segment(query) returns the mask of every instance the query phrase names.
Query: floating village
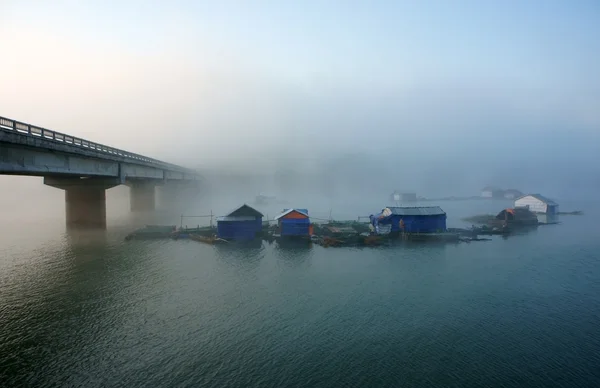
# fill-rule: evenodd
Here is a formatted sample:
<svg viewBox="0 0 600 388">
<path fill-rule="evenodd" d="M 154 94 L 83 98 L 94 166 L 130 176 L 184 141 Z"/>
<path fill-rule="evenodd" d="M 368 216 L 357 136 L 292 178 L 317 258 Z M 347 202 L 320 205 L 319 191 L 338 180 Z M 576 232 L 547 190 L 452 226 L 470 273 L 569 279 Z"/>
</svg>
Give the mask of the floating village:
<svg viewBox="0 0 600 388">
<path fill-rule="evenodd" d="M 581 215 L 581 211 L 560 214 L 558 203 L 539 194 L 523 194 L 515 190 L 499 191 L 493 188 L 484 188 L 480 198 L 495 198 L 514 199 L 514 207 L 501 209 L 496 215 L 481 215 L 467 218 L 463 220 L 472 224 L 470 228 L 447 228 L 447 213 L 440 206 L 388 206 L 368 216 L 359 216 L 356 220 L 339 221 L 311 218 L 308 209 L 291 207 L 282 209 L 281 213 L 270 219 L 248 204 L 241 205 L 224 216 L 216 217 L 212 214 L 200 216 L 181 216 L 181 225 L 148 225 L 129 234 L 125 240 L 166 238 L 177 239 L 188 239 L 207 244 L 233 244 L 243 246 L 260 246 L 264 241 L 292 246 L 318 244 L 324 247 L 373 246 L 409 242 L 423 242 L 454 243 L 490 240 L 486 236 L 497 235 L 507 236 L 524 230 L 559 223 L 553 221 L 558 214 Z M 404 203 L 428 201 L 424 198 L 417 198 L 416 194 L 394 192 L 391 196 L 391 201 Z M 189 228 L 183 225 L 185 217 L 210 217 L 210 226 Z M 259 195 L 254 203 L 263 204 L 275 198 Z M 538 214 L 545 214 L 547 222 L 539 222 Z"/>
</svg>

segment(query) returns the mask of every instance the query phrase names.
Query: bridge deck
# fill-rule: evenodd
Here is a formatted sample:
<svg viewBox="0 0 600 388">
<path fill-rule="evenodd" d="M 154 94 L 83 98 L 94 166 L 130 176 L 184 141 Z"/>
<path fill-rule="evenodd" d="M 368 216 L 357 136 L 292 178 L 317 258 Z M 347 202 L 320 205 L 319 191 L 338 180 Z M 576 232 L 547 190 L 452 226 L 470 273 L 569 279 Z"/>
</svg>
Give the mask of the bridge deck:
<svg viewBox="0 0 600 388">
<path fill-rule="evenodd" d="M 166 172 L 173 172 L 182 173 L 195 179 L 199 176 L 193 170 L 145 156 L 101 144 L 73 136 L 3 117 L 0 117 L 0 144 L 7 144 L 39 152 L 52 151 L 69 154 L 115 162 L 124 162 L 130 165 L 138 165 L 162 170 Z M 18 173 L 18 168 L 13 171 L 9 169 L 3 173 Z"/>
</svg>

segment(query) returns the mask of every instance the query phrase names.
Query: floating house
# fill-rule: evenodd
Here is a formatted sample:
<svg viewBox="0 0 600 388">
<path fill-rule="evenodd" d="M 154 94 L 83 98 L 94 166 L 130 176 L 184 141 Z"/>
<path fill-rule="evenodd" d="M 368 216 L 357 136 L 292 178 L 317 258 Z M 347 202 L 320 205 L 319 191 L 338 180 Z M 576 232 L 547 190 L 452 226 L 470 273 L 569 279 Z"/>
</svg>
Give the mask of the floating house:
<svg viewBox="0 0 600 388">
<path fill-rule="evenodd" d="M 282 213 L 275 217 L 275 219 L 278 223 L 278 228 L 279 234 L 283 237 L 310 237 L 312 230 L 307 209 L 285 209 Z"/>
<path fill-rule="evenodd" d="M 520 197 L 516 199 L 514 204 L 515 208 L 526 208 L 534 213 L 539 213 L 553 215 L 558 213 L 559 204 L 554 201 L 539 194 L 529 194 Z"/>
<path fill-rule="evenodd" d="M 217 220 L 217 236 L 222 239 L 231 240 L 254 240 L 262 231 L 262 222 L 263 214 L 248 205 L 245 204 L 223 217 L 219 217 Z"/>
<path fill-rule="evenodd" d="M 371 223 L 377 234 L 394 233 L 398 232 L 413 233 L 440 233 L 446 231 L 446 213 L 437 205 L 432 207 L 390 207 L 383 209 L 380 214 L 370 216 Z"/>
<path fill-rule="evenodd" d="M 505 209 L 498 213 L 495 220 L 502 221 L 508 225 L 520 226 L 533 225 L 538 225 L 538 219 L 536 215 L 525 207 L 516 207 L 514 208 L 509 208 Z"/>
<path fill-rule="evenodd" d="M 395 191 L 391 196 L 392 201 L 397 202 L 415 202 L 417 201 L 417 197 L 416 193 L 410 192 L 401 193 L 397 191 Z"/>
<path fill-rule="evenodd" d="M 503 190 L 497 187 L 491 186 L 485 186 L 481 191 L 481 197 L 486 198 L 502 198 L 504 194 Z"/>
</svg>

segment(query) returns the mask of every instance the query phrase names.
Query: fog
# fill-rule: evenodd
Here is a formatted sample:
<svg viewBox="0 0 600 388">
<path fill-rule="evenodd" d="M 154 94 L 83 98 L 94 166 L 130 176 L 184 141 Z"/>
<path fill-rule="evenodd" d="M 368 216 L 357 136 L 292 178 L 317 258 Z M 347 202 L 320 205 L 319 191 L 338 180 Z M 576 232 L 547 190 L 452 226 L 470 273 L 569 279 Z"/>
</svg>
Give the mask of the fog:
<svg viewBox="0 0 600 388">
<path fill-rule="evenodd" d="M 318 2 L 274 4 L 234 2 L 173 2 L 163 5 L 134 2 L 70 2 L 3 1 L 0 7 L 0 115 L 200 170 L 207 179 L 207 195 L 247 200 L 262 192 L 295 201 L 309 197 L 327 203 L 368 197 L 386 200 L 393 189 L 415 191 L 422 196 L 477 195 L 481 187 L 490 184 L 558 197 L 594 196 L 600 186 L 600 74 L 599 7 L 593 1 L 575 4 L 506 2 L 494 9 L 477 2 L 461 2 L 462 14 L 443 3 L 368 2 L 363 3 Z M 59 197 L 63 194 L 42 186 L 41 179 L 1 176 L 2 186 L 15 189 L 0 194 L 0 198 Z"/>
</svg>

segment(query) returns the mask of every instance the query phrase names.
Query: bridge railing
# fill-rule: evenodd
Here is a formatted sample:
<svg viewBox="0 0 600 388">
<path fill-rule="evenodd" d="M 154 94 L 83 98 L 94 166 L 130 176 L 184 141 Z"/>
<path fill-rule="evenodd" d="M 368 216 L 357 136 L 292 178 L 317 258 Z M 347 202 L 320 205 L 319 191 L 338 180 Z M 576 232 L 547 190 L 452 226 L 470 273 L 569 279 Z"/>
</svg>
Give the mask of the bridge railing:
<svg viewBox="0 0 600 388">
<path fill-rule="evenodd" d="M 187 170 L 182 167 L 134 153 L 118 149 L 55 131 L 10 119 L 0 116 L 0 129 L 38 138 L 62 144 L 67 144 L 73 146 L 80 147 L 86 150 L 90 150 L 110 156 L 114 156 L 148 163 L 157 164 L 175 170 Z"/>
</svg>

